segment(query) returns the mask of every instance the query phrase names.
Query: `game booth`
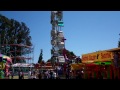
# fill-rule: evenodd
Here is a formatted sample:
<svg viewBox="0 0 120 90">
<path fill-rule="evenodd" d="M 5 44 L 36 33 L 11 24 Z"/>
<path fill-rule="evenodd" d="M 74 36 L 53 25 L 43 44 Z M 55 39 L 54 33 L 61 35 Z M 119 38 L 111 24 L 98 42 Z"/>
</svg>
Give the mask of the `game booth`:
<svg viewBox="0 0 120 90">
<path fill-rule="evenodd" d="M 41 71 L 45 70 L 43 71 L 48 70 L 54 70 L 54 68 L 51 63 L 52 62 L 47 62 L 43 64 L 41 63 L 39 63 L 35 64 L 35 69 L 37 69 Z"/>
<path fill-rule="evenodd" d="M 112 70 L 111 72 L 112 68 L 111 70 L 112 67 L 111 62 L 105 62 L 95 61 L 97 62 L 90 63 L 86 63 L 84 69 L 85 67 L 84 72 L 84 78 L 87 79 L 92 79 L 90 78 L 95 79 L 112 79 L 112 72 L 111 74 Z"/>
<path fill-rule="evenodd" d="M 77 71 L 84 71 L 85 65 L 84 63 L 73 63 L 75 64 L 71 64 L 72 77 L 76 77 L 77 75 Z"/>
<path fill-rule="evenodd" d="M 14 75 L 18 75 L 18 71 L 21 70 L 24 72 L 24 75 L 27 75 L 29 70 L 33 70 L 34 69 L 34 65 L 30 63 L 16 63 L 11 65 L 12 69 L 12 70 L 14 73 Z"/>
<path fill-rule="evenodd" d="M 112 79 L 116 76 L 113 75 L 115 74 L 113 68 L 114 68 L 113 61 L 113 53 L 111 52 L 109 52 L 105 50 L 104 51 L 100 51 L 91 53 L 85 54 L 82 55 L 82 63 L 86 64 L 84 66 L 84 79 L 88 79 L 90 78 L 97 79 L 101 79 L 99 78 L 104 79 Z"/>
</svg>

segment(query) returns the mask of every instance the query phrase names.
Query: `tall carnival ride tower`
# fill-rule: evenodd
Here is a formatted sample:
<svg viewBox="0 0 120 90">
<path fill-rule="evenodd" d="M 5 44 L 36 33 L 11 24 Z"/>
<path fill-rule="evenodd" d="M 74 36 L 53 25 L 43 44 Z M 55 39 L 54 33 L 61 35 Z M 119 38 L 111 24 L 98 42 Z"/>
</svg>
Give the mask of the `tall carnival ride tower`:
<svg viewBox="0 0 120 90">
<path fill-rule="evenodd" d="M 64 63 L 65 62 L 65 58 L 63 53 L 60 53 L 60 49 L 61 51 L 65 49 L 65 45 L 64 41 L 65 39 L 63 34 L 62 27 L 64 26 L 63 21 L 63 11 L 51 11 L 51 22 L 50 23 L 52 24 L 51 37 L 51 43 L 52 47 L 51 52 L 51 57 L 53 58 L 51 58 L 54 64 L 56 62 L 60 63 Z"/>
</svg>

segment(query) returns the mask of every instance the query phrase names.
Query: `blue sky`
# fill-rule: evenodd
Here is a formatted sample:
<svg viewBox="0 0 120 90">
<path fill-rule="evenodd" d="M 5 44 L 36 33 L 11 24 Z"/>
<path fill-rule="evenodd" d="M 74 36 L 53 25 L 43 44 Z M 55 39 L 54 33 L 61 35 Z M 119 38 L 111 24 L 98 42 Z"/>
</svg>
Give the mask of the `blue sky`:
<svg viewBox="0 0 120 90">
<path fill-rule="evenodd" d="M 67 49 L 74 52 L 77 56 L 81 56 L 83 54 L 94 52 L 100 50 L 104 50 L 118 47 L 118 43 L 120 30 L 120 11 L 63 11 L 63 15 L 64 27 L 62 28 L 64 33 L 65 38 L 67 39 L 66 42 L 66 49 Z M 10 19 L 14 19 L 20 22 L 24 22 L 30 29 L 30 34 L 32 37 L 32 43 L 33 43 L 35 47 L 34 56 L 34 63 L 37 63 L 39 55 L 40 55 L 40 49 L 43 49 L 43 58 L 45 61 L 49 59 L 51 56 L 50 50 L 52 46 L 51 45 L 50 41 L 51 39 L 50 33 L 52 26 L 51 28 L 50 19 L 50 11 L 0 11 L 0 15 L 1 14 L 9 18 Z"/>
</svg>

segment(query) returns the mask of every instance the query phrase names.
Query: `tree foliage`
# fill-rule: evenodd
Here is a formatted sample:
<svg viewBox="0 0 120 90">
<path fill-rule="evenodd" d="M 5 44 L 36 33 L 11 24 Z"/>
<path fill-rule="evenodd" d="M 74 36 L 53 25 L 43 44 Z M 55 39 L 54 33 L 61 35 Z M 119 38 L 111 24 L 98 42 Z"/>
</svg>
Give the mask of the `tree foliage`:
<svg viewBox="0 0 120 90">
<path fill-rule="evenodd" d="M 49 59 L 45 62 L 51 62 L 51 59 Z"/>
<path fill-rule="evenodd" d="M 65 48 L 65 53 L 67 57 L 67 58 L 71 59 L 71 60 L 75 58 L 76 56 L 73 51 L 67 50 Z M 55 60 L 56 60 L 53 55 L 51 58 L 47 60 L 47 62 L 51 62 L 53 66 L 55 64 Z M 60 49 L 62 50 L 59 50 L 59 54 L 62 56 L 64 56 L 64 49 Z"/>
<path fill-rule="evenodd" d="M 69 50 L 65 49 L 65 53 L 68 58 L 71 59 L 72 59 L 76 56 L 74 52 Z M 62 56 L 63 54 L 63 49 L 59 50 L 59 52 Z"/>
<path fill-rule="evenodd" d="M 9 47 L 9 44 L 21 44 L 25 45 L 32 46 L 30 33 L 30 29 L 28 28 L 24 22 L 18 22 L 18 21 L 13 19 L 9 19 L 6 17 L 2 15 L 0 15 L 0 28 L 1 42 L 0 41 L 1 45 L 2 46 L 3 46 L 2 51 L 3 54 L 5 54 L 9 55 L 12 54 L 12 56 L 15 56 L 15 52 L 7 53 L 5 51 L 5 50 L 3 50 L 4 49 L 5 49 L 5 46 L 6 45 L 8 45 Z M 17 51 L 21 51 L 24 50 L 23 52 L 16 52 L 16 55 L 20 56 L 26 54 L 26 53 L 24 52 L 29 50 L 26 48 L 23 49 L 22 47 L 16 47 L 16 49 Z M 15 51 L 15 46 L 10 46 L 10 50 L 11 51 Z M 29 53 L 31 52 L 26 52 Z"/>
<path fill-rule="evenodd" d="M 41 48 L 40 55 L 38 61 L 38 63 L 41 63 L 43 60 L 43 50 Z"/>
</svg>

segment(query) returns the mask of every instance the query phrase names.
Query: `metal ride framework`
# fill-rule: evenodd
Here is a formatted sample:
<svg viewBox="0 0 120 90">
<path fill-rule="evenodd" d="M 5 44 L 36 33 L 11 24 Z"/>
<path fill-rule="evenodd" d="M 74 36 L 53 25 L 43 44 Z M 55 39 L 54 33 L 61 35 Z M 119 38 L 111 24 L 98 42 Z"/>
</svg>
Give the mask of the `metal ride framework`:
<svg viewBox="0 0 120 90">
<path fill-rule="evenodd" d="M 20 44 L 2 44 L 1 47 L 2 53 L 11 57 L 13 61 L 13 64 L 21 62 L 19 61 L 22 60 L 20 61 L 25 60 L 26 60 L 26 63 L 33 63 L 34 59 L 34 47 Z M 21 49 L 22 50 L 17 50 L 17 47 L 20 47 Z M 20 53 L 18 56 L 17 53 Z M 11 50 L 12 48 L 12 52 Z"/>
<path fill-rule="evenodd" d="M 24 44 L 18 44 L 17 42 L 17 38 L 15 37 L 16 38 L 13 44 L 9 44 L 8 42 L 9 38 L 5 33 L 5 35 L 2 43 L 1 32 L 0 33 L 0 53 L 2 53 L 3 54 L 11 57 L 13 61 L 13 65 L 14 64 L 21 61 L 22 60 L 26 60 L 26 63 L 33 63 L 34 61 L 34 46 L 28 46 Z M 23 38 L 24 42 L 22 43 L 25 43 L 25 41 Z M 18 48 L 19 46 L 19 50 Z M 18 54 L 19 52 L 19 56 Z"/>
<path fill-rule="evenodd" d="M 59 63 L 63 63 L 66 61 L 64 60 L 65 58 L 62 52 L 61 54 L 59 51 L 65 49 L 65 42 L 66 38 L 65 40 L 62 29 L 63 25 L 64 27 L 63 20 L 63 11 L 51 11 L 51 22 L 50 23 L 52 24 L 51 37 L 51 43 L 52 47 L 51 51 L 51 55 L 53 63 L 57 62 Z"/>
</svg>

